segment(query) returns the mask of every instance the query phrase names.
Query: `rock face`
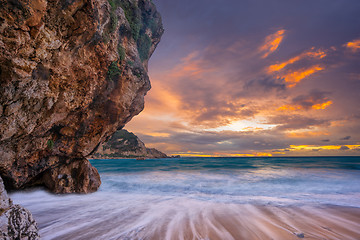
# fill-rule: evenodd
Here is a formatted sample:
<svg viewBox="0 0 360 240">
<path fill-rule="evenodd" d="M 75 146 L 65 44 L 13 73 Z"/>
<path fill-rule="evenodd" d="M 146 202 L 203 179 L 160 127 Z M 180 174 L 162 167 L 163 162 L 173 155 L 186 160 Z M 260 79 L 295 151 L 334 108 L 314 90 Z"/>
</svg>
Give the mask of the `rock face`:
<svg viewBox="0 0 360 240">
<path fill-rule="evenodd" d="M 99 186 L 99 181 L 100 177 L 96 169 L 92 167 L 89 161 L 84 161 L 81 159 L 77 159 L 79 160 L 74 160 L 67 165 L 61 165 L 60 167 L 51 169 L 46 171 L 43 176 L 43 181 L 45 186 L 52 191 L 56 193 L 73 192 L 82 192 L 84 193 L 89 192 L 93 192 L 97 190 Z"/>
<path fill-rule="evenodd" d="M 58 1 L 46 0 L 0 0 L 0 173 L 7 189 L 18 189 L 37 184 L 45 185 L 55 192 L 93 192 L 101 185 L 99 175 L 86 159 L 96 147 L 112 135 L 117 129 L 121 129 L 132 117 L 142 111 L 144 103 L 144 96 L 151 86 L 147 74 L 148 60 L 160 40 L 163 30 L 160 16 L 151 0 L 62 0 Z"/>
<path fill-rule="evenodd" d="M 109 140 L 101 145 L 99 147 L 96 152 L 91 157 L 98 158 L 114 158 L 118 157 L 129 158 L 168 158 L 168 156 L 156 149 L 152 148 L 146 148 L 145 144 L 134 134 L 124 129 L 116 131 Z"/>
<path fill-rule="evenodd" d="M 18 205 L 13 205 L 7 194 L 3 184 L 3 181 L 0 176 L 0 238 L 5 240 L 20 239 L 24 239 L 31 240 L 40 239 L 38 231 L 37 225 L 30 212 L 26 209 Z"/>
</svg>

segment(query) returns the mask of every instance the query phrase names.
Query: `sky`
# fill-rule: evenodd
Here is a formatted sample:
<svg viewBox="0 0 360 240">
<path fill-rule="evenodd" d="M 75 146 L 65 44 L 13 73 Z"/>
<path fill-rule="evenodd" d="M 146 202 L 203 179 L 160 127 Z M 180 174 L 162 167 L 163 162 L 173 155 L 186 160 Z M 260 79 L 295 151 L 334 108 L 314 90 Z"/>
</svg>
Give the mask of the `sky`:
<svg viewBox="0 0 360 240">
<path fill-rule="evenodd" d="M 149 74 L 152 86 L 145 99 L 145 110 L 124 127 L 133 132 L 149 147 L 154 147 L 168 154 L 186 156 L 313 156 L 360 155 L 360 0 L 208 0 L 153 0 L 162 17 L 165 32 L 149 63 Z"/>
</svg>

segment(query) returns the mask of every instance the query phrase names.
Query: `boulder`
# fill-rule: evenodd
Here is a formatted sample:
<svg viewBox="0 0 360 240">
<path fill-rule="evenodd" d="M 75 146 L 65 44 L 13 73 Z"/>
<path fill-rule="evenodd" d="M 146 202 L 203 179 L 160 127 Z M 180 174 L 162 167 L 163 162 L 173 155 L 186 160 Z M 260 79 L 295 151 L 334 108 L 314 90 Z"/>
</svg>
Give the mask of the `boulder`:
<svg viewBox="0 0 360 240">
<path fill-rule="evenodd" d="M 40 238 L 38 231 L 37 224 L 33 218 L 31 213 L 26 209 L 19 205 L 13 205 L 7 194 L 7 193 L 4 187 L 2 178 L 0 176 L 0 238 L 6 240 L 11 240 L 15 239 L 24 240 L 35 240 Z"/>
</svg>

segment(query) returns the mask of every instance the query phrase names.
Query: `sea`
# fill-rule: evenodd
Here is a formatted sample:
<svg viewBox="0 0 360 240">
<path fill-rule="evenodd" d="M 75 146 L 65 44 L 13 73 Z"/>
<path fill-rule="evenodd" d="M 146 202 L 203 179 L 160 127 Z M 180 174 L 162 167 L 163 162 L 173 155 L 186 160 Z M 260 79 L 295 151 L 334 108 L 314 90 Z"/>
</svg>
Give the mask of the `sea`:
<svg viewBox="0 0 360 240">
<path fill-rule="evenodd" d="M 356 209 L 355 217 L 359 217 L 360 201 L 360 157 L 243 157 L 239 158 L 225 157 L 184 157 L 180 158 L 136 160 L 137 159 L 90 159 L 91 164 L 98 169 L 102 182 L 100 189 L 92 194 L 76 194 L 58 195 L 52 194 L 41 188 L 11 193 L 10 195 L 14 203 L 22 205 L 30 210 L 37 222 L 42 239 L 195 239 L 281 239 L 281 233 L 264 229 L 264 221 L 277 226 L 269 215 L 278 216 L 278 222 L 287 220 L 291 222 L 298 212 L 298 219 L 312 214 L 324 216 L 330 212 L 326 209 Z M 287 231 L 295 237 L 301 238 L 304 231 L 295 223 L 284 225 L 278 224 L 282 230 Z M 341 235 L 323 239 L 356 239 L 357 233 L 360 240 L 360 230 L 353 229 L 360 227 L 360 223 L 348 223 L 349 231 L 353 231 L 349 238 L 341 238 Z M 237 227 L 230 228 L 236 221 L 245 229 L 236 235 Z M 329 218 L 338 217 L 338 223 L 349 219 L 342 220 L 334 213 Z M 251 219 L 252 223 L 244 222 L 244 219 Z M 310 229 L 305 236 L 312 235 Z M 247 230 L 249 235 L 244 235 Z M 280 238 L 275 238 L 277 233 Z"/>
</svg>

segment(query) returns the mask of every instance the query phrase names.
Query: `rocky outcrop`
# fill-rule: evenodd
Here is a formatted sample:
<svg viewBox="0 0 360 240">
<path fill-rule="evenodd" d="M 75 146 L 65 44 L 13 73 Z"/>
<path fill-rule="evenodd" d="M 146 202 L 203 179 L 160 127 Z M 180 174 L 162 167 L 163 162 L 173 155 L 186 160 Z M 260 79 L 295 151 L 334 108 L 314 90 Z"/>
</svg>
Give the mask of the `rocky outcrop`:
<svg viewBox="0 0 360 240">
<path fill-rule="evenodd" d="M 37 224 L 33 218 L 31 213 L 26 209 L 18 205 L 13 205 L 7 194 L 3 184 L 3 181 L 0 176 L 0 238 L 6 240 L 18 239 L 22 239 L 33 240 L 40 239 L 38 231 Z"/>
<path fill-rule="evenodd" d="M 145 144 L 134 134 L 123 129 L 114 133 L 110 139 L 101 145 L 99 147 L 96 152 L 91 156 L 94 158 L 117 158 L 115 157 L 124 158 L 166 158 L 170 157 L 165 154 L 154 148 L 146 148 Z"/>
<path fill-rule="evenodd" d="M 100 178 L 97 172 L 86 159 L 96 147 L 112 135 L 117 129 L 121 129 L 132 117 L 142 111 L 144 103 L 144 96 L 151 86 L 147 74 L 148 60 L 158 43 L 163 32 L 160 16 L 151 0 L 62 0 L 58 1 L 44 0 L 0 0 L 0 173 L 8 189 L 18 189 L 37 184 L 45 185 L 55 192 L 93 192 L 100 186 Z"/>
<path fill-rule="evenodd" d="M 149 158 L 169 158 L 169 156 L 168 156 L 164 153 L 154 148 L 147 148 L 147 153 L 146 157 Z"/>
<path fill-rule="evenodd" d="M 100 185 L 100 178 L 99 174 L 96 169 L 97 168 L 92 167 L 89 161 L 84 161 L 81 159 L 72 161 L 67 165 L 62 165 L 56 168 L 52 168 L 44 173 L 43 178 L 44 185 L 50 190 L 55 193 L 72 192 L 83 192 L 83 193 L 96 191 Z"/>
</svg>

